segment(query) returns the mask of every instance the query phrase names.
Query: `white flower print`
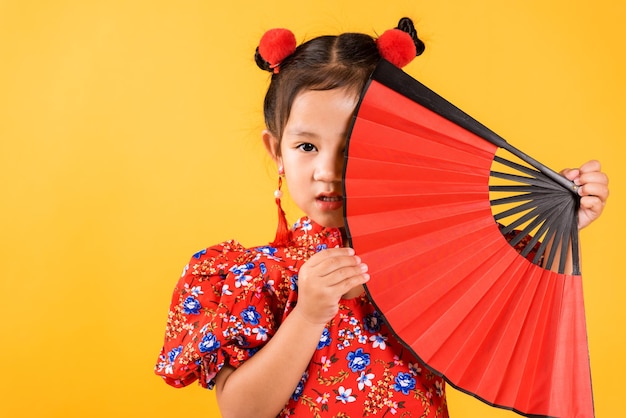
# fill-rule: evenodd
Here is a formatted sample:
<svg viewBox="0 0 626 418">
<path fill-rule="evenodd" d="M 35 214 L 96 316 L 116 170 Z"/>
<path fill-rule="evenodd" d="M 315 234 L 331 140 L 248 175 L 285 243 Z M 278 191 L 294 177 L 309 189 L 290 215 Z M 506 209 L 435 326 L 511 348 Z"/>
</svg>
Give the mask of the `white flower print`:
<svg viewBox="0 0 626 418">
<path fill-rule="evenodd" d="M 372 385 L 372 380 L 373 380 L 375 376 L 372 372 L 367 374 L 363 370 L 360 375 L 357 379 L 358 385 L 359 390 L 364 390 L 365 386 L 371 387 Z"/>
<path fill-rule="evenodd" d="M 204 294 L 204 293 L 202 290 L 201 286 L 195 286 L 191 288 L 190 291 L 192 295 L 197 297 L 198 296 Z M 188 287 L 187 283 L 186 285 L 185 283 L 185 287 Z"/>
<path fill-rule="evenodd" d="M 372 336 L 368 339 L 373 342 L 373 348 L 380 348 L 381 350 L 385 350 L 387 337 L 384 336 L 380 334 L 376 334 L 378 335 Z"/>
<path fill-rule="evenodd" d="M 257 334 L 256 339 L 257 340 L 267 341 L 268 339 L 267 329 L 263 327 L 259 326 L 259 327 L 253 329 L 252 332 L 256 334 Z"/>
<path fill-rule="evenodd" d="M 228 296 L 232 295 L 232 291 L 229 289 L 229 285 L 228 284 L 224 284 L 222 288 L 222 295 L 224 295 Z"/>
<path fill-rule="evenodd" d="M 346 389 L 342 386 L 341 385 L 338 389 L 336 399 L 344 404 L 355 401 L 357 398 L 351 395 L 352 391 L 352 389 Z"/>
<path fill-rule="evenodd" d="M 312 229 L 312 225 L 310 220 L 308 219 L 304 219 L 301 225 L 302 230 L 306 232 L 310 231 Z"/>
</svg>

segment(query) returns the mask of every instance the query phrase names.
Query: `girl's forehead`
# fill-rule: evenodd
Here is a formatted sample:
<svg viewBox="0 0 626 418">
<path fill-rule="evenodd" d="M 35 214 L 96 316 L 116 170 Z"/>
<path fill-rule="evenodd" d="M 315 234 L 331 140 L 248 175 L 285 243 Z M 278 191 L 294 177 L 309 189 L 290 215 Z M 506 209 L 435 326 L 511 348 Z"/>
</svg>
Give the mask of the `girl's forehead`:
<svg viewBox="0 0 626 418">
<path fill-rule="evenodd" d="M 359 96 L 359 92 L 357 92 L 355 88 L 347 87 L 335 87 L 337 88 L 325 89 L 321 89 L 307 88 L 300 91 L 294 96 L 294 103 L 299 100 L 312 97 L 316 98 L 320 100 L 329 100 L 336 97 L 342 97 L 353 99 L 357 99 Z"/>
<path fill-rule="evenodd" d="M 338 88 L 330 90 L 306 90 L 298 94 L 295 98 L 292 104 L 289 120 L 294 119 L 298 119 L 304 121 L 311 119 L 315 116 L 325 116 L 334 112 L 347 113 L 353 113 L 356 106 L 358 97 L 349 90 L 344 88 Z"/>
<path fill-rule="evenodd" d="M 346 89 L 334 89 L 332 90 L 308 90 L 299 95 L 294 101 L 285 129 L 284 134 L 290 136 L 296 136 L 306 138 L 313 138 L 321 136 L 336 136 L 345 137 L 356 106 L 357 100 L 356 96 Z"/>
</svg>

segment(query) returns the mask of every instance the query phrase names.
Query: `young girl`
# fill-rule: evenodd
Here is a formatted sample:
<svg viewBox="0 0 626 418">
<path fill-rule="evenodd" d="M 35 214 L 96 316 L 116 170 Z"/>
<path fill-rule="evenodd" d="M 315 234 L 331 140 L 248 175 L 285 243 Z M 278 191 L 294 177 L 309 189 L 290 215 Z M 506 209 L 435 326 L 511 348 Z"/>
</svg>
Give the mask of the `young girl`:
<svg viewBox="0 0 626 418">
<path fill-rule="evenodd" d="M 284 30 L 272 30 L 265 34 L 255 55 L 258 66 L 273 73 L 264 106 L 267 129 L 261 134 L 266 148 L 278 167 L 279 185 L 276 196 L 282 223 L 286 222 L 280 206 L 280 187 L 283 177 L 296 204 L 307 216 L 299 220 L 289 232 L 282 225 L 273 244 L 248 249 L 231 240 L 198 252 L 191 259 L 174 291 L 163 348 L 155 370 L 170 386 L 181 387 L 198 380 L 204 387 L 215 388 L 223 417 L 285 417 L 289 416 L 348 417 L 397 414 L 401 416 L 448 417 L 444 380 L 427 369 L 396 340 L 364 293 L 363 285 L 369 281 L 368 269 L 350 247 L 345 247 L 343 229 L 342 169 L 347 132 L 362 88 L 381 56 L 401 66 L 407 63 L 394 38 L 411 35 L 413 58 L 425 49 L 409 19 L 402 19 L 398 27 L 376 39 L 364 34 L 352 33 L 314 38 L 296 48 L 294 35 Z M 593 160 L 576 169 L 563 171 L 563 175 L 581 185 L 580 229 L 599 217 L 608 195 L 607 178 Z"/>
</svg>

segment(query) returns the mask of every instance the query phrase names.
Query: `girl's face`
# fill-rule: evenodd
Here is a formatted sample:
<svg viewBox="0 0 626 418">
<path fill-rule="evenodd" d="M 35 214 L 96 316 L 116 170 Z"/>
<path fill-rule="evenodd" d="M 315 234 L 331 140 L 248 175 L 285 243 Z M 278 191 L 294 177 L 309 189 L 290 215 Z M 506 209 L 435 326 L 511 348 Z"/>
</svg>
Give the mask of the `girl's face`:
<svg viewBox="0 0 626 418">
<path fill-rule="evenodd" d="M 341 88 L 321 91 L 311 90 L 302 91 L 294 100 L 279 148 L 277 139 L 267 131 L 264 132 L 264 141 L 268 150 L 278 165 L 283 167 L 289 192 L 296 205 L 318 224 L 328 227 L 342 227 L 344 223 L 343 217 L 342 176 L 346 138 L 358 97 L 347 90 Z"/>
</svg>

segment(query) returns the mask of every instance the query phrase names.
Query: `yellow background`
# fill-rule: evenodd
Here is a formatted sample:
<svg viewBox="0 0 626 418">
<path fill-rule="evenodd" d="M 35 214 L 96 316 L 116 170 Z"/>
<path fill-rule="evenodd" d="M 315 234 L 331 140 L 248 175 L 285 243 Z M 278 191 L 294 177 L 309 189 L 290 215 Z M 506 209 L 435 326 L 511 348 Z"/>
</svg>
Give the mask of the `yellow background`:
<svg viewBox="0 0 626 418">
<path fill-rule="evenodd" d="M 301 41 L 319 34 L 358 31 L 382 33 L 405 15 L 413 17 L 428 47 L 406 70 L 533 156 L 558 170 L 597 157 L 611 177 L 612 193 L 604 218 L 582 233 L 586 304 L 597 417 L 623 416 L 623 381 L 626 376 L 624 237 L 625 129 L 624 125 L 626 8 L 620 0 L 576 1 L 569 0 L 403 1 L 275 1 L 40 0 L 1 0 L 0 7 L 0 417 L 122 417 L 218 416 L 213 393 L 195 386 L 178 391 L 165 385 L 151 372 L 161 344 L 171 290 L 190 254 L 203 247 L 235 236 L 246 245 L 263 244 L 273 237 L 276 216 L 272 195 L 276 180 L 273 167 L 260 146 L 261 101 L 269 76 L 255 67 L 252 54 L 265 28 L 289 26 Z M 453 418 L 518 416 L 511 412 L 493 409 L 450 389 L 450 410 Z M 291 221 L 298 214 L 289 208 Z"/>
</svg>

